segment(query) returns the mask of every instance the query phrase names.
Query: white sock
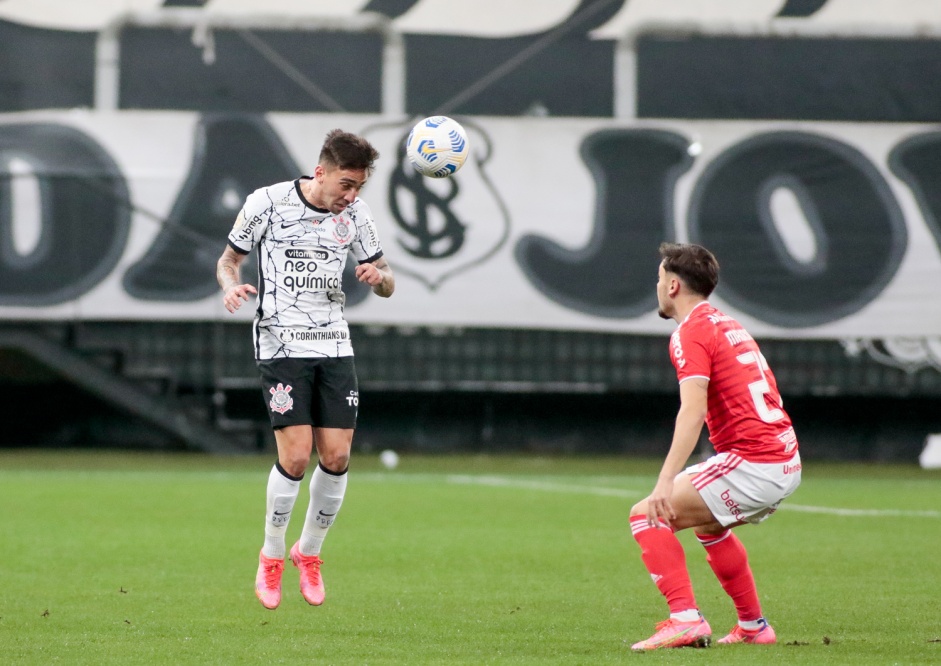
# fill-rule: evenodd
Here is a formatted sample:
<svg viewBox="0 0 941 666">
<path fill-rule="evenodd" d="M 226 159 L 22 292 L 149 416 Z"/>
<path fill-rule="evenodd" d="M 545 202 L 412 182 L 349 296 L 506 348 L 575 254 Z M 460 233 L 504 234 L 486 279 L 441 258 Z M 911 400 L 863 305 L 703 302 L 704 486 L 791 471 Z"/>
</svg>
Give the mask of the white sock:
<svg viewBox="0 0 941 666">
<path fill-rule="evenodd" d="M 766 626 L 767 622 L 764 618 L 759 618 L 758 620 L 750 621 L 745 621 L 739 620 L 738 623 L 741 628 L 751 631 L 754 631 Z"/>
<path fill-rule="evenodd" d="M 267 489 L 265 537 L 262 553 L 267 557 L 279 559 L 284 559 L 286 550 L 285 537 L 292 511 L 298 495 L 302 478 L 290 477 L 276 461 L 269 475 Z"/>
<path fill-rule="evenodd" d="M 696 609 L 689 609 L 676 613 L 671 613 L 671 618 L 681 622 L 691 622 L 698 621 L 701 617 L 700 612 Z"/>
<path fill-rule="evenodd" d="M 340 508 L 346 491 L 348 475 L 346 471 L 340 474 L 335 474 L 327 471 L 319 464 L 312 475 L 310 485 L 310 501 L 300 541 L 299 551 L 304 555 L 315 555 L 320 553 L 324 539 Z"/>
</svg>

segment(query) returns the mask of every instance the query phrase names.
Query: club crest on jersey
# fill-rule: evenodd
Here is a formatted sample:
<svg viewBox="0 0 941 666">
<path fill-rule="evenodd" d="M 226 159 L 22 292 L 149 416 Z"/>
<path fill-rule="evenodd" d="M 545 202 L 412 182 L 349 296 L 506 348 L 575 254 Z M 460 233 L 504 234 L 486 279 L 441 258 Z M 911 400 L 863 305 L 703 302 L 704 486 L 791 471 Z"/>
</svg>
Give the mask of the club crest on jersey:
<svg viewBox="0 0 941 666">
<path fill-rule="evenodd" d="M 348 241 L 350 237 L 350 227 L 344 221 L 337 220 L 333 232 L 334 236 L 338 242 L 344 243 Z"/>
<path fill-rule="evenodd" d="M 278 413 L 283 414 L 293 408 L 293 399 L 289 394 L 293 387 L 289 385 L 285 386 L 279 382 L 276 387 L 269 388 L 272 397 L 269 403 L 271 410 Z"/>
</svg>

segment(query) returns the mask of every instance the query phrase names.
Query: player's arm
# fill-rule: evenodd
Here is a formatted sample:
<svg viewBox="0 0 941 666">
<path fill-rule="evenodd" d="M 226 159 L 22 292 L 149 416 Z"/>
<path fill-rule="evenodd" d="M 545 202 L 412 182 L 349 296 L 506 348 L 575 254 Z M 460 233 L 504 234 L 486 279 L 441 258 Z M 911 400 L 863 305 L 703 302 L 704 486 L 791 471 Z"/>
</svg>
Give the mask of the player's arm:
<svg viewBox="0 0 941 666">
<path fill-rule="evenodd" d="M 663 519 L 668 524 L 677 517 L 670 501 L 672 495 L 675 477 L 683 470 L 696 447 L 703 427 L 707 410 L 708 380 L 700 377 L 693 377 L 680 383 L 680 407 L 677 415 L 672 442 L 653 491 L 648 499 L 648 524 L 656 526 L 658 519 Z"/>
<path fill-rule="evenodd" d="M 241 305 L 243 300 L 248 302 L 250 294 L 257 294 L 257 290 L 252 284 L 240 284 L 240 267 L 246 256 L 234 250 L 231 246 L 227 246 L 217 262 L 216 278 L 224 294 L 223 303 L 227 310 L 234 313 Z"/>
<path fill-rule="evenodd" d="M 365 262 L 357 266 L 355 270 L 355 274 L 358 280 L 371 286 L 374 293 L 381 297 L 387 298 L 391 296 L 395 288 L 395 280 L 392 270 L 387 261 L 384 257 L 380 257 L 371 262 Z"/>
</svg>

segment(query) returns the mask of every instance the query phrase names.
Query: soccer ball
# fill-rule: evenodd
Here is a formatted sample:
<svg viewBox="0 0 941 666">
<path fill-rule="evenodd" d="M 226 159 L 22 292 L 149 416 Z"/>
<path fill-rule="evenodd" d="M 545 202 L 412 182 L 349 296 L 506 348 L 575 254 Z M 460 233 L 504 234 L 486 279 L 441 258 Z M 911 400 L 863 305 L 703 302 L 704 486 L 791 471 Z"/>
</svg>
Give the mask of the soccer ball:
<svg viewBox="0 0 941 666">
<path fill-rule="evenodd" d="M 461 125 L 451 118 L 444 116 L 431 116 L 420 121 L 411 129 L 406 142 L 406 152 L 409 160 L 417 171 L 425 176 L 435 178 L 447 178 L 460 169 L 467 157 L 469 148 L 465 131 Z"/>
</svg>

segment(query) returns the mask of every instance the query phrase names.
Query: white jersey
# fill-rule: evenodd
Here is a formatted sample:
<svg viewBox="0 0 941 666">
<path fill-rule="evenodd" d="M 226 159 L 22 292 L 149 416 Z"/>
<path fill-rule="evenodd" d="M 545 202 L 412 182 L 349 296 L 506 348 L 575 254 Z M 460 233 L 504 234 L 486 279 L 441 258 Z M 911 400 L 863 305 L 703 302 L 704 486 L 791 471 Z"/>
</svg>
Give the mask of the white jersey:
<svg viewBox="0 0 941 666">
<path fill-rule="evenodd" d="M 371 213 L 365 202 L 358 198 L 338 215 L 313 206 L 300 195 L 300 179 L 261 188 L 249 195 L 228 239 L 230 247 L 245 255 L 257 246 L 259 267 L 258 304 L 253 327 L 256 359 L 351 356 L 353 352 L 348 325 L 344 318 L 345 296 L 342 291 L 342 276 L 349 252 L 360 263 L 376 260 L 383 254 Z"/>
</svg>

